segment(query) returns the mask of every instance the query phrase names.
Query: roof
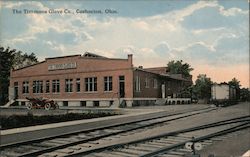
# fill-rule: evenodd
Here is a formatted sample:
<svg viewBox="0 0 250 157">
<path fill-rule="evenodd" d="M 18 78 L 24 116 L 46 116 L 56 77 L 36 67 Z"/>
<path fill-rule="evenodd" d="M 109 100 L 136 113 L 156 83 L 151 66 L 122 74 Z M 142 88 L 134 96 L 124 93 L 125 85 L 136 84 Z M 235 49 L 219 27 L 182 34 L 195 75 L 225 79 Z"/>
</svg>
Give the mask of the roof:
<svg viewBox="0 0 250 157">
<path fill-rule="evenodd" d="M 188 79 L 183 78 L 181 77 L 176 76 L 178 75 L 173 75 L 166 73 L 158 73 L 147 69 L 155 69 L 153 68 L 148 68 L 144 69 L 140 68 L 134 68 L 134 70 L 137 70 L 150 73 L 155 74 L 159 76 L 168 78 L 182 81 L 191 81 Z"/>
<path fill-rule="evenodd" d="M 79 56 L 80 58 L 81 54 L 76 54 L 78 55 L 73 55 L 63 56 L 55 57 L 45 58 L 45 60 L 52 59 L 66 58 L 71 57 L 75 57 Z"/>
<path fill-rule="evenodd" d="M 159 74 L 166 74 L 167 72 L 167 67 L 154 67 L 152 68 L 145 68 L 145 70 Z"/>
<path fill-rule="evenodd" d="M 108 58 L 103 56 L 88 52 L 86 52 L 82 55 L 81 54 L 71 55 L 63 56 L 55 57 L 45 58 L 45 60 L 31 65 L 25 66 L 21 68 L 12 69 L 15 70 L 13 71 L 19 70 L 33 66 L 46 62 L 48 60 L 59 59 L 73 57 L 78 57 L 84 59 L 98 59 L 113 60 L 126 60 L 128 59 L 112 58 Z"/>
<path fill-rule="evenodd" d="M 83 57 L 98 58 L 108 58 L 106 57 L 92 53 L 88 52 L 85 52 L 83 55 Z"/>
</svg>

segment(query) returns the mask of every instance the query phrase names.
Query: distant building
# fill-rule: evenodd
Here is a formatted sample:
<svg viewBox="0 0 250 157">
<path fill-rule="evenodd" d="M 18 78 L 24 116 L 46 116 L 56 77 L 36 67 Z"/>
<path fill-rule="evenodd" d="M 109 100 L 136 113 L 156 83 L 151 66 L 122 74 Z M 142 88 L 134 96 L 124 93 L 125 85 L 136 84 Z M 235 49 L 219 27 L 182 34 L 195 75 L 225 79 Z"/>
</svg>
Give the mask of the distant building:
<svg viewBox="0 0 250 157">
<path fill-rule="evenodd" d="M 16 100 L 21 105 L 25 105 L 27 101 L 25 97 L 44 97 L 52 99 L 58 102 L 60 106 L 86 106 L 88 107 L 97 106 L 101 107 L 115 105 L 119 106 L 121 104 L 129 106 L 136 105 L 145 105 L 154 102 L 157 98 L 177 97 L 179 92 L 184 88 L 192 84 L 192 77 L 184 78 L 180 75 L 169 75 L 167 72 L 167 67 L 149 68 L 144 68 L 141 66 L 137 68 L 133 66 L 133 60 L 132 55 L 128 55 L 127 59 L 108 58 L 87 52 L 83 55 L 77 55 L 49 58 L 47 58 L 43 61 L 33 65 L 11 71 L 9 97 L 10 101 Z"/>
<path fill-rule="evenodd" d="M 230 86 L 228 83 L 224 82 L 219 84 L 215 83 L 211 86 L 211 100 L 216 103 L 229 103 L 231 101 L 233 103 L 235 103 L 236 99 L 236 88 L 234 86 Z"/>
</svg>

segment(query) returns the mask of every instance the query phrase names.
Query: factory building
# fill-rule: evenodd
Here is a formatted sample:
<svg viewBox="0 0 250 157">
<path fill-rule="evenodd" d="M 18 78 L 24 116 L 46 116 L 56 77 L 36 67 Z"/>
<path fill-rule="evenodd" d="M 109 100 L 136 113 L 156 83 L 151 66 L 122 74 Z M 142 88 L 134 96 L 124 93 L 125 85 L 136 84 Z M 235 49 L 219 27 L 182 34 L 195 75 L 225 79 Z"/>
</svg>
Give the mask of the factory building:
<svg viewBox="0 0 250 157">
<path fill-rule="evenodd" d="M 107 107 L 114 106 L 125 106 L 148 105 L 154 103 L 157 99 L 166 98 L 172 98 L 177 97 L 179 92 L 184 88 L 192 84 L 192 78 L 184 78 L 180 75 L 169 75 L 167 72 L 167 67 L 149 68 L 144 68 L 140 65 L 138 68 L 133 66 L 133 56 L 129 54 L 127 59 L 109 58 L 87 52 L 83 55 L 75 55 L 51 58 L 47 58 L 43 61 L 33 65 L 18 69 L 13 69 L 10 76 L 9 99 L 13 102 L 18 102 L 19 105 L 25 105 L 28 101 L 25 97 L 42 97 L 52 99 L 58 102 L 59 106 Z"/>
</svg>

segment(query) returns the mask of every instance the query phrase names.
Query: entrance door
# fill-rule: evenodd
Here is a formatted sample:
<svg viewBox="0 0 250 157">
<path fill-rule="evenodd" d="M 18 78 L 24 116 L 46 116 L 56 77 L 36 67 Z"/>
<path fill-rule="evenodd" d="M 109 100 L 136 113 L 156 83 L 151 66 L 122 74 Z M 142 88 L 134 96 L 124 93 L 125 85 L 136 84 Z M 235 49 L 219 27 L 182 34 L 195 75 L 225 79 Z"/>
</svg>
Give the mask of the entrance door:
<svg viewBox="0 0 250 157">
<path fill-rule="evenodd" d="M 120 98 L 124 98 L 125 96 L 125 77 L 123 76 L 119 76 L 119 94 Z"/>
<path fill-rule="evenodd" d="M 18 82 L 14 82 L 14 99 L 17 99 L 18 97 Z"/>
</svg>

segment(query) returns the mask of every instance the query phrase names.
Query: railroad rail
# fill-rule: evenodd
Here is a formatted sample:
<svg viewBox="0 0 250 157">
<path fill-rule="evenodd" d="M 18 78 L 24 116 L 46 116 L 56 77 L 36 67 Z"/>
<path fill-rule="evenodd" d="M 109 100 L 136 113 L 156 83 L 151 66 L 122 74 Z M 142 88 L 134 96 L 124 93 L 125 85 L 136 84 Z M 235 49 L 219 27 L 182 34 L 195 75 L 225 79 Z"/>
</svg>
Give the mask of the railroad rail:
<svg viewBox="0 0 250 157">
<path fill-rule="evenodd" d="M 66 157 L 78 156 L 101 157 L 152 157 L 156 156 L 169 157 L 180 157 L 192 153 L 192 151 L 183 147 L 188 142 L 200 142 L 204 146 L 211 144 L 214 141 L 222 140 L 226 138 L 226 136 L 244 129 L 250 128 L 250 115 L 241 117 L 220 121 L 213 123 L 208 124 L 180 130 L 163 134 L 134 141 L 126 143 L 122 143 L 111 145 L 104 147 L 100 147 L 95 149 L 91 149 L 83 151 L 77 151 L 73 153 L 61 154 L 61 156 Z M 201 131 L 208 130 L 210 129 L 210 133 L 200 135 Z"/>
<path fill-rule="evenodd" d="M 165 123 L 179 119 L 188 117 L 212 111 L 217 108 L 207 108 L 205 109 L 201 109 L 193 111 L 187 110 L 181 112 L 170 114 L 169 115 L 156 118 L 147 119 L 124 124 L 120 125 L 116 125 L 111 127 L 107 127 L 99 129 L 67 134 L 60 136 L 53 137 L 36 140 L 33 140 L 19 143 L 15 143 L 1 146 L 1 156 L 16 156 L 37 156 L 46 153 L 62 149 L 80 144 L 82 144 L 100 139 L 105 138 L 116 135 L 129 133 L 133 131 L 140 131 L 143 129 L 148 129 L 161 126 L 159 125 L 165 125 Z"/>
</svg>

